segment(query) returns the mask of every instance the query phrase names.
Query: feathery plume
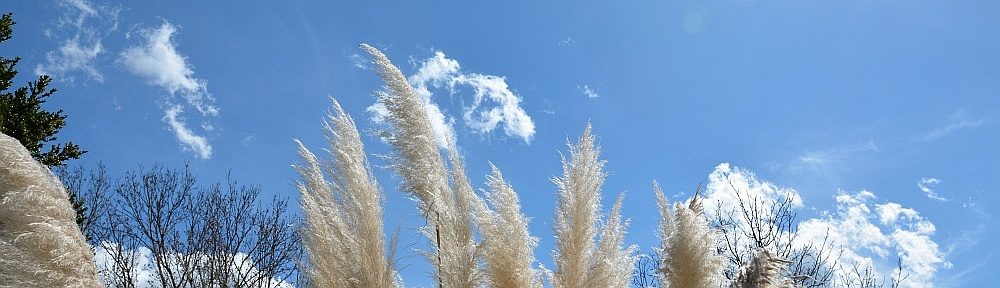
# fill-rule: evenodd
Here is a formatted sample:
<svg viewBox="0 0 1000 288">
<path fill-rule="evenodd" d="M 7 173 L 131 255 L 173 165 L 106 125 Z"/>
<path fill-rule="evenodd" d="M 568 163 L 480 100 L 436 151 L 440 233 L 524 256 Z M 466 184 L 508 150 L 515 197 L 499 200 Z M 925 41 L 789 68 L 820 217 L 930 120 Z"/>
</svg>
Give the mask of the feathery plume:
<svg viewBox="0 0 1000 288">
<path fill-rule="evenodd" d="M 484 239 L 481 245 L 486 266 L 486 283 L 490 287 L 533 288 L 542 288 L 541 274 L 531 266 L 534 261 L 533 251 L 538 242 L 537 238 L 531 236 L 528 231 L 528 219 L 521 213 L 518 195 L 504 179 L 500 170 L 491 163 L 492 175 L 487 176 L 487 186 L 491 189 L 485 194 L 489 207 L 482 202 L 476 203 L 476 221 Z"/>
<path fill-rule="evenodd" d="M 429 119 L 419 97 L 400 70 L 379 50 L 367 44 L 359 44 L 361 48 L 372 56 L 376 74 L 386 83 L 386 90 L 374 93 L 379 102 L 385 106 L 389 113 L 388 121 L 392 127 L 385 135 L 397 154 L 392 165 L 404 180 L 402 190 L 412 194 L 428 224 L 421 231 L 436 245 L 436 251 L 424 254 L 435 263 L 439 286 L 461 288 L 477 287 L 480 282 L 476 265 L 477 257 L 477 247 L 471 234 L 472 224 L 469 207 L 475 196 L 469 187 L 452 142 L 448 144 L 454 171 L 450 174 L 437 147 Z"/>
<path fill-rule="evenodd" d="M 628 276 L 618 275 L 619 269 L 613 269 L 601 262 L 607 261 L 618 262 L 631 257 L 633 247 L 620 251 L 620 243 L 624 233 L 624 227 L 617 227 L 619 220 L 618 212 L 613 211 L 611 220 L 604 229 L 600 251 L 596 247 L 597 225 L 600 207 L 600 189 L 607 174 L 603 170 L 605 161 L 599 160 L 600 150 L 596 145 L 590 124 L 588 124 L 576 145 L 569 144 L 570 160 L 563 158 L 563 176 L 552 179 L 558 188 L 557 205 L 555 221 L 556 250 L 554 255 L 556 271 L 544 271 L 555 287 L 622 287 L 627 285 Z M 624 267 L 632 267 L 630 263 Z"/>
<path fill-rule="evenodd" d="M 638 260 L 634 255 L 638 246 L 632 245 L 623 248 L 624 242 L 625 231 L 628 225 L 628 221 L 622 222 L 621 217 L 621 206 L 624 198 L 624 194 L 619 194 L 608 218 L 602 229 L 600 241 L 597 252 L 595 255 L 596 265 L 590 281 L 590 287 L 621 287 L 630 281 L 633 270 L 633 263 Z"/>
<path fill-rule="evenodd" d="M 730 285 L 731 288 L 772 288 L 795 287 L 788 281 L 782 281 L 781 273 L 790 261 L 773 256 L 766 250 L 760 249 L 756 254 L 753 260 L 740 268 L 740 272 Z"/>
<path fill-rule="evenodd" d="M 333 110 L 324 126 L 332 158 L 330 165 L 322 165 L 315 155 L 297 140 L 299 153 L 306 165 L 295 167 L 304 180 L 297 183 L 301 198 L 301 205 L 305 220 L 303 239 L 309 263 L 305 269 L 309 284 L 314 287 L 398 287 L 397 274 L 392 265 L 391 256 L 386 253 L 383 226 L 382 211 L 383 193 L 370 171 L 365 155 L 364 148 L 353 119 L 345 113 L 337 101 L 332 99 Z"/>
<path fill-rule="evenodd" d="M 689 200 L 687 205 L 680 203 L 675 204 L 672 212 L 668 207 L 665 195 L 654 181 L 654 187 L 661 213 L 661 239 L 662 243 L 661 252 L 660 279 L 662 287 L 679 288 L 702 288 L 719 287 L 719 276 L 723 268 L 722 258 L 715 254 L 716 236 L 709 226 L 707 221 L 703 216 L 699 197 L 700 187 L 693 198 Z"/>
<path fill-rule="evenodd" d="M 65 190 L 58 179 L 46 168 L 32 158 L 28 150 L 21 145 L 19 141 L 0 133 L 0 287 L 100 287 L 94 262 L 94 255 L 75 222 L 76 213 L 72 208 Z"/>
</svg>

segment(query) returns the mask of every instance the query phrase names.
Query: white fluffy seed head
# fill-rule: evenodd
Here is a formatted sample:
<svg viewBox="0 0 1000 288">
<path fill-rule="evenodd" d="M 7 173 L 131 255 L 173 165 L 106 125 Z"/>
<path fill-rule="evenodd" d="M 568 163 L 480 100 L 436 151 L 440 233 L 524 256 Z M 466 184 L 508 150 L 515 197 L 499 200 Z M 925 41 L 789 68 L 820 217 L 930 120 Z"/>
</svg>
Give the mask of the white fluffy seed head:
<svg viewBox="0 0 1000 288">
<path fill-rule="evenodd" d="M 563 158 L 563 176 L 552 179 L 558 188 L 555 222 L 556 250 L 554 255 L 556 271 L 544 271 L 555 287 L 622 287 L 628 284 L 628 272 L 622 271 L 631 271 L 634 247 L 623 248 L 622 241 L 625 231 L 625 225 L 620 222 L 620 198 L 612 212 L 609 221 L 601 228 L 600 244 L 597 240 L 600 205 L 600 189 L 607 174 L 603 169 L 605 162 L 599 158 L 600 154 L 590 125 L 588 124 L 576 145 L 569 144 L 570 160 Z"/>
<path fill-rule="evenodd" d="M 777 257 L 773 256 L 766 250 L 760 249 L 755 255 L 752 261 L 748 263 L 739 269 L 739 273 L 730 285 L 731 288 L 776 288 L 789 287 L 789 281 L 783 280 L 781 274 L 790 261 Z"/>
<path fill-rule="evenodd" d="M 400 70 L 379 50 L 365 43 L 359 46 L 372 56 L 375 71 L 386 85 L 385 90 L 374 94 L 389 113 L 386 119 L 392 128 L 384 133 L 396 152 L 392 165 L 403 180 L 403 190 L 415 197 L 422 214 L 429 223 L 420 231 L 432 241 L 435 249 L 424 253 L 434 264 L 439 285 L 446 287 L 467 288 L 478 287 L 481 280 L 476 265 L 478 259 L 477 246 L 472 236 L 472 220 L 470 216 L 470 207 L 476 200 L 465 176 L 453 144 L 449 142 L 451 162 L 454 170 L 450 173 L 438 148 L 430 122 L 421 100 Z"/>
<path fill-rule="evenodd" d="M 533 251 L 537 244 L 537 238 L 531 236 L 528 231 L 528 219 L 521 213 L 518 195 L 504 179 L 499 169 L 491 164 L 492 174 L 487 177 L 487 185 L 490 190 L 485 194 L 489 207 L 480 202 L 476 207 L 476 222 L 482 234 L 484 240 L 482 244 L 483 258 L 485 265 L 485 281 L 488 287 L 535 288 L 542 287 L 540 272 L 533 268 L 534 256 Z"/>
<path fill-rule="evenodd" d="M 47 168 L 33 159 L 28 151 L 14 138 L 0 134 L 0 287 L 99 287 L 93 252 L 85 240 L 75 221 L 76 214 L 61 183 Z"/>
<path fill-rule="evenodd" d="M 719 287 L 721 281 L 720 277 L 723 266 L 722 258 L 716 252 L 717 235 L 711 228 L 701 212 L 701 206 L 698 192 L 686 205 L 679 203 L 675 204 L 672 212 L 668 207 L 665 196 L 658 186 L 654 184 L 661 212 L 661 253 L 660 276 L 661 286 L 681 288 L 685 287 L 702 288 Z"/>
<path fill-rule="evenodd" d="M 310 284 L 314 287 L 398 287 L 397 274 L 385 246 L 382 213 L 382 192 L 370 171 L 362 144 L 353 119 L 343 111 L 339 104 L 333 99 L 333 110 L 324 126 L 324 131 L 328 139 L 332 161 L 325 165 L 298 140 L 299 153 L 305 164 L 296 168 L 303 180 L 298 183 L 305 223 L 303 230 L 303 241 L 307 254 L 308 264 L 304 269 Z"/>
</svg>

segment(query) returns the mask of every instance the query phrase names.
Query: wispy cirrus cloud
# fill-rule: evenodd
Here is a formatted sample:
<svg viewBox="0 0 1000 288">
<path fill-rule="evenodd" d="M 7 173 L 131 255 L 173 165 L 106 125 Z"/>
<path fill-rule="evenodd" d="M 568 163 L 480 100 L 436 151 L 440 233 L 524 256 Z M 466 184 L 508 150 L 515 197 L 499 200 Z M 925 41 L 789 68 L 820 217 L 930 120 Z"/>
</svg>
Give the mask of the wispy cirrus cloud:
<svg viewBox="0 0 1000 288">
<path fill-rule="evenodd" d="M 204 159 L 212 158 L 212 147 L 205 136 L 200 135 L 188 126 L 181 115 L 186 108 L 192 108 L 197 111 L 202 118 L 217 117 L 220 109 L 214 105 L 215 98 L 208 92 L 206 80 L 194 77 L 194 72 L 186 57 L 179 53 L 173 38 L 178 29 L 170 23 L 165 21 L 160 27 L 153 29 L 142 29 L 137 32 L 142 41 L 139 45 L 128 48 L 120 54 L 119 62 L 130 72 L 147 80 L 150 85 L 158 86 L 168 92 L 169 96 L 164 99 L 164 120 L 186 150 L 194 152 L 195 156 Z M 213 130 L 213 126 L 206 121 L 200 127 L 206 132 Z"/>
<path fill-rule="evenodd" d="M 595 88 L 591 87 L 588 85 L 584 85 L 582 86 L 577 86 L 577 89 L 586 96 L 591 99 L 600 97 L 601 96 L 597 93 Z"/>
<path fill-rule="evenodd" d="M 170 128 L 175 134 L 178 140 L 185 145 L 183 149 L 192 151 L 198 157 L 204 159 L 209 159 L 212 154 L 212 147 L 204 136 L 201 136 L 196 134 L 188 128 L 182 116 L 179 115 L 184 111 L 178 104 L 165 109 L 163 120 L 168 124 Z"/>
<path fill-rule="evenodd" d="M 459 61 L 447 58 L 443 52 L 437 51 L 434 56 L 421 62 L 417 72 L 409 77 L 409 81 L 423 102 L 439 145 L 445 146 L 455 138 L 454 126 L 455 117 L 445 116 L 447 112 L 431 100 L 433 95 L 432 89 L 446 88 L 452 96 L 460 95 L 462 104 L 462 122 L 466 127 L 479 134 L 488 134 L 501 127 L 506 136 L 520 138 L 529 144 L 534 135 L 534 122 L 521 106 L 521 98 L 509 88 L 505 77 L 462 72 Z M 381 122 L 387 112 L 383 106 L 376 104 L 368 108 L 376 122 Z M 462 94 L 461 88 L 472 88 L 471 97 Z"/>
<path fill-rule="evenodd" d="M 866 142 L 841 146 L 833 148 L 821 150 L 817 150 L 804 153 L 797 157 L 798 165 L 808 167 L 814 167 L 827 165 L 842 161 L 853 154 L 861 152 L 866 152 L 879 151 L 878 145 L 873 141 L 868 141 Z"/>
<path fill-rule="evenodd" d="M 928 142 L 938 140 L 961 130 L 978 127 L 984 124 L 986 120 L 979 118 L 973 118 L 967 115 L 964 109 L 960 109 L 951 114 L 947 123 L 947 124 L 933 129 L 917 136 L 915 140 L 924 142 Z"/>
<path fill-rule="evenodd" d="M 95 62 L 98 56 L 106 51 L 102 43 L 102 37 L 118 29 L 118 15 L 120 8 L 94 5 L 86 0 L 63 0 L 57 2 L 61 12 L 55 27 L 46 29 L 44 34 L 51 38 L 59 38 L 61 43 L 59 47 L 45 54 L 45 61 L 36 65 L 33 72 L 38 75 L 49 75 L 60 81 L 71 83 L 76 82 L 76 73 L 81 73 L 91 80 L 98 82 L 103 82 L 103 75 L 96 66 Z"/>
<path fill-rule="evenodd" d="M 920 179 L 917 183 L 919 188 L 928 198 L 941 201 L 947 201 L 947 199 L 941 196 L 934 190 L 934 186 L 940 183 L 941 179 L 924 177 Z"/>
<path fill-rule="evenodd" d="M 566 36 L 568 37 L 563 40 L 559 41 L 559 46 L 575 46 L 575 40 L 571 37 L 573 36 Z"/>
</svg>

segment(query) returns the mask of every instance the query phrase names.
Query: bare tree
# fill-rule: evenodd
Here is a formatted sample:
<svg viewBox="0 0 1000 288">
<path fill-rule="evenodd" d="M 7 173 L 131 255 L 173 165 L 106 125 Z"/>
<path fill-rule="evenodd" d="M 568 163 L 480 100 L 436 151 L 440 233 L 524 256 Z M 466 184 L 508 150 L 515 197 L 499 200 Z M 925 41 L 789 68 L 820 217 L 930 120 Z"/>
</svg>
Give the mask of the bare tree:
<svg viewBox="0 0 1000 288">
<path fill-rule="evenodd" d="M 636 262 L 630 284 L 630 287 L 641 288 L 647 288 L 658 287 L 659 279 L 659 275 L 658 273 L 660 265 L 660 258 L 658 253 L 654 251 L 648 254 L 640 254 Z"/>
<path fill-rule="evenodd" d="M 85 178 L 80 170 L 65 174 L 64 182 L 73 183 L 78 191 L 87 191 L 85 201 L 109 204 L 105 211 L 92 211 L 96 216 L 88 233 L 93 236 L 98 250 L 103 250 L 106 256 L 100 272 L 107 287 L 134 287 L 149 284 L 165 287 L 275 287 L 291 281 L 297 274 L 296 264 L 301 254 L 298 235 L 287 210 L 287 202 L 276 198 L 267 204 L 257 200 L 261 191 L 259 187 L 241 185 L 228 177 L 226 182 L 200 187 L 196 185 L 196 178 L 186 166 L 183 170 L 171 170 L 155 165 L 149 169 L 142 168 L 128 172 L 114 185 L 109 184 L 103 166 Z M 96 191 L 107 191 L 108 187 L 113 187 L 113 193 L 103 194 Z"/>
<path fill-rule="evenodd" d="M 63 165 L 54 168 L 56 176 L 60 179 L 64 187 L 70 195 L 76 195 L 77 199 L 83 203 L 82 209 L 78 211 L 78 216 L 82 216 L 82 221 L 79 225 L 85 238 L 92 247 L 99 244 L 98 239 L 106 238 L 106 229 L 107 223 L 102 223 L 107 219 L 107 215 L 110 205 L 110 197 L 111 181 L 107 178 L 106 168 L 103 163 L 98 163 L 95 169 L 89 170 L 80 165 L 73 168 Z"/>
<path fill-rule="evenodd" d="M 833 285 L 835 269 L 829 263 L 836 263 L 840 256 L 840 251 L 833 249 L 829 241 L 801 243 L 797 236 L 797 215 L 791 195 L 770 200 L 760 199 L 738 190 L 727 174 L 727 179 L 735 194 L 736 204 L 734 209 L 727 210 L 721 203 L 717 203 L 712 225 L 721 231 L 722 238 L 719 247 L 719 252 L 726 256 L 729 262 L 723 274 L 729 281 L 738 278 L 741 267 L 751 266 L 759 250 L 766 251 L 770 256 L 788 261 L 786 268 L 783 274 L 798 287 L 827 287 Z"/>
<path fill-rule="evenodd" d="M 871 266 L 866 266 L 856 263 L 851 268 L 851 270 L 841 276 L 840 282 L 840 286 L 849 287 L 874 288 L 879 288 L 886 287 L 886 279 L 878 275 Z M 904 265 L 901 258 L 897 260 L 897 266 L 892 274 L 888 277 L 888 287 L 893 288 L 898 288 L 910 275 L 904 272 Z"/>
<path fill-rule="evenodd" d="M 761 250 L 777 261 L 785 262 L 785 269 L 782 276 L 797 287 L 886 287 L 887 279 L 878 276 L 872 267 L 855 264 L 849 268 L 839 264 L 843 249 L 838 249 L 829 238 L 829 230 L 820 242 L 811 241 L 803 243 L 797 236 L 797 213 L 791 195 L 765 201 L 738 190 L 727 174 L 728 183 L 733 189 L 737 203 L 735 209 L 725 210 L 721 204 L 717 205 L 713 225 L 720 229 L 724 237 L 718 252 L 728 256 L 729 263 L 724 274 L 729 280 L 737 280 L 742 267 L 752 266 Z M 896 288 L 910 276 L 904 273 L 904 266 L 900 258 L 893 274 L 889 275 L 888 286 Z"/>
</svg>

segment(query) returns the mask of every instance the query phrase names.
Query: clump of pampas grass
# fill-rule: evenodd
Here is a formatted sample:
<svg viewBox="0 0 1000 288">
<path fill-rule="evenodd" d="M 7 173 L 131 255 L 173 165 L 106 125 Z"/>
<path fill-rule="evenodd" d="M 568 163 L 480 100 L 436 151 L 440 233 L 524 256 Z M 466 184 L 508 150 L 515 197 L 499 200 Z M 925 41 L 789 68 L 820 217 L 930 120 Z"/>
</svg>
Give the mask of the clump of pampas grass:
<svg viewBox="0 0 1000 288">
<path fill-rule="evenodd" d="M 485 273 L 485 281 L 489 287 L 522 288 L 542 288 L 541 273 L 532 267 L 534 260 L 533 250 L 537 245 L 538 240 L 530 235 L 528 231 L 528 220 L 520 211 L 520 200 L 512 186 L 505 181 L 501 172 L 498 168 L 491 164 L 492 175 L 487 176 L 487 184 L 489 188 L 486 197 L 489 207 L 479 201 L 476 217 L 476 222 L 483 236 L 484 241 L 481 245 L 486 266 Z"/>
<path fill-rule="evenodd" d="M 782 279 L 781 273 L 789 263 L 789 261 L 778 257 L 773 256 L 766 250 L 761 249 L 757 251 L 752 261 L 741 267 L 737 276 L 730 284 L 730 288 L 775 288 L 794 287 L 790 279 Z"/>
<path fill-rule="evenodd" d="M 716 254 L 717 237 L 716 232 L 712 230 L 704 216 L 698 192 L 688 201 L 687 205 L 676 203 L 672 211 L 666 197 L 658 184 L 654 181 L 653 185 L 661 215 L 661 222 L 660 235 L 662 243 L 660 249 L 661 260 L 660 267 L 660 286 L 672 288 L 709 288 L 720 287 L 723 264 L 722 258 Z"/>
<path fill-rule="evenodd" d="M 0 133 L 0 287 L 99 287 L 93 253 L 75 222 L 76 214 L 69 201 L 68 195 L 58 179 L 47 168 L 33 159 L 28 151 L 15 139 Z"/>
<path fill-rule="evenodd" d="M 386 252 L 383 224 L 383 193 L 370 171 L 365 155 L 364 148 L 353 119 L 345 113 L 337 101 L 332 99 L 333 110 L 324 126 L 332 159 L 330 163 L 323 163 L 300 142 L 296 141 L 299 146 L 299 153 L 305 164 L 295 167 L 304 180 L 297 184 L 301 197 L 301 204 L 305 222 L 302 236 L 309 263 L 304 269 L 311 287 L 362 287 L 383 288 L 399 286 L 398 277 L 392 263 L 393 244 L 389 248 L 390 253 Z"/>
<path fill-rule="evenodd" d="M 471 212 L 472 203 L 477 199 L 465 175 L 453 143 L 449 143 L 449 159 L 453 169 L 449 172 L 444 159 L 437 147 L 435 137 L 421 100 L 400 70 L 379 50 L 367 44 L 359 44 L 373 59 L 374 70 L 386 85 L 384 90 L 373 93 L 388 112 L 387 120 L 392 127 L 382 134 L 395 150 L 391 165 L 403 180 L 402 190 L 412 195 L 428 225 L 420 230 L 435 244 L 435 251 L 429 251 L 424 254 L 435 263 L 436 275 L 440 287 L 468 288 L 478 287 L 482 281 L 480 270 L 476 268 L 479 259 L 477 244 L 473 236 L 473 226 Z"/>
<path fill-rule="evenodd" d="M 552 179 L 558 188 L 558 195 L 555 222 L 556 249 L 554 257 L 556 266 L 554 271 L 545 271 L 554 287 L 623 287 L 627 285 L 631 275 L 636 246 L 622 247 L 626 224 L 621 223 L 620 213 L 622 196 L 618 197 L 609 217 L 601 229 L 599 243 L 597 238 L 600 206 L 600 189 L 607 174 L 603 170 L 605 161 L 599 159 L 600 151 L 596 144 L 590 124 L 588 124 L 576 145 L 569 144 L 570 160 L 563 158 L 563 176 Z"/>
</svg>

